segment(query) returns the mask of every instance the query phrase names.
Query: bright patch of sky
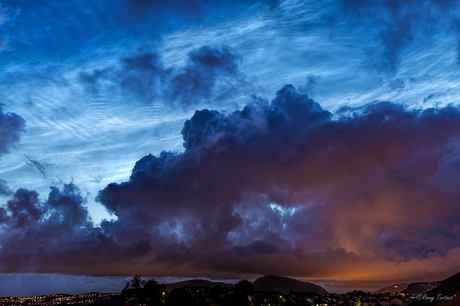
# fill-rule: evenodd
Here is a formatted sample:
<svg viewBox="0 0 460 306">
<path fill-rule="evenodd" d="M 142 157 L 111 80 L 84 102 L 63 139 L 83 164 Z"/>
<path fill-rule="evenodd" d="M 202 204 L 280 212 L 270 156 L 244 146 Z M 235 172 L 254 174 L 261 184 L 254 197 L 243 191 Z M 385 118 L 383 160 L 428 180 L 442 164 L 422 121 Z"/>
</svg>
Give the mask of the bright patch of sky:
<svg viewBox="0 0 460 306">
<path fill-rule="evenodd" d="M 287 208 L 275 203 L 270 203 L 269 206 L 273 211 L 279 214 L 281 218 L 281 222 L 283 221 L 283 217 L 286 215 L 290 215 L 291 216 L 295 214 L 296 208 L 294 207 Z"/>
<path fill-rule="evenodd" d="M 280 216 L 280 223 L 281 223 L 283 228 L 287 227 L 286 226 L 286 224 L 283 220 L 284 216 L 286 215 L 290 215 L 290 216 L 294 215 L 296 209 L 295 207 L 289 208 L 285 208 L 280 205 L 275 203 L 271 203 L 269 206 L 273 211 L 278 213 Z"/>
</svg>

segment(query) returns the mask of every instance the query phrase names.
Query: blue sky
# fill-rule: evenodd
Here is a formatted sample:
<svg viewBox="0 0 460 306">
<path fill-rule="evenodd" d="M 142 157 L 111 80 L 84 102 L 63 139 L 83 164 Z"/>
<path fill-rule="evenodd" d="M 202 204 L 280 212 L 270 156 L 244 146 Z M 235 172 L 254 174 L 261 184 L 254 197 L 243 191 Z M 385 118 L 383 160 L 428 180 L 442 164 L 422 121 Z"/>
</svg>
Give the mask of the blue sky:
<svg viewBox="0 0 460 306">
<path fill-rule="evenodd" d="M 345 10 L 341 2 L 289 1 L 269 5 L 255 1 L 239 5 L 223 4 L 216 9 L 211 2 L 202 4 L 205 8 L 190 12 L 187 8 L 172 8 L 156 13 L 154 4 L 123 1 L 92 3 L 81 1 L 15 1 L 1 3 L 3 12 L 2 89 L 4 109 L 21 115 L 27 122 L 26 132 L 14 153 L 2 159 L 1 172 L 12 188 L 33 188 L 46 194 L 50 184 L 74 182 L 88 194 L 89 207 L 95 221 L 110 217 L 92 200 L 105 183 L 126 181 L 136 160 L 148 153 L 157 154 L 163 150 L 183 151 L 180 130 L 184 121 L 192 115 L 195 109 L 210 108 L 229 113 L 249 103 L 254 96 L 269 100 L 284 84 L 292 84 L 331 111 L 347 105 L 360 105 L 376 100 L 397 102 L 416 108 L 454 103 L 458 79 L 457 58 L 457 36 L 441 18 L 433 20 L 434 33 L 425 34 L 414 24 L 410 39 L 395 50 L 396 62 L 388 64 L 382 52 L 386 47 L 379 37 L 385 25 L 374 24 L 366 15 L 359 18 Z M 196 98 L 189 102 L 171 101 L 161 93 L 164 89 L 150 88 L 152 75 L 142 76 L 142 71 L 132 71 L 132 77 L 142 83 L 142 89 L 123 87 L 109 76 L 98 89 L 93 89 L 82 80 L 81 74 L 107 69 L 113 74 L 129 74 L 121 67 L 123 58 L 154 52 L 159 65 L 166 71 L 177 74 L 187 66 L 187 54 L 203 46 L 228 47 L 237 55 L 238 77 L 234 87 L 223 83 L 212 96 Z M 41 164 L 46 173 L 37 169 L 29 158 Z"/>
<path fill-rule="evenodd" d="M 456 114 L 460 87 L 458 1 L 297 1 L 125 0 L 107 1 L 59 0 L 53 1 L 0 1 L 0 94 L 3 112 L 0 170 L 1 196 L 4 210 L 3 247 L 32 224 L 43 229 L 46 222 L 66 220 L 68 210 L 60 207 L 49 192 L 77 201 L 74 208 L 82 216 L 72 230 L 55 241 L 80 241 L 100 234 L 110 238 L 120 249 L 138 247 L 129 260 L 122 256 L 107 261 L 114 266 L 122 259 L 127 265 L 112 273 L 110 264 L 93 275 L 132 275 L 147 265 L 149 275 L 230 279 L 276 273 L 325 283 L 334 291 L 361 285 L 363 279 L 377 287 L 391 281 L 440 279 L 456 272 L 441 265 L 460 269 L 460 263 L 452 259 L 460 244 L 458 221 L 451 220 L 447 212 L 457 206 L 458 175 L 445 169 L 457 166 L 456 126 L 447 114 Z M 446 206 L 433 222 L 428 214 L 420 216 L 420 224 L 375 220 L 356 229 L 335 221 L 346 197 L 350 203 L 367 202 L 363 214 L 372 214 L 382 195 L 360 180 L 375 170 L 383 190 L 400 190 L 400 198 L 375 210 L 390 215 L 406 210 L 398 206 L 421 196 L 416 186 L 430 191 L 433 201 L 420 204 L 428 212 L 438 200 Z M 331 121 L 348 131 L 343 117 L 356 118 L 356 127 L 379 111 L 394 119 L 394 125 L 368 139 L 380 139 L 381 156 L 354 171 L 331 161 L 320 171 L 299 156 L 315 157 L 306 147 L 333 155 L 345 164 L 360 165 L 365 156 L 373 156 L 365 143 L 355 143 L 353 137 L 362 131 L 349 129 L 349 133 L 326 134 Z M 338 265 L 333 272 L 325 268 L 315 274 L 309 270 L 296 275 L 297 265 L 278 271 L 270 270 L 271 259 L 294 256 L 306 266 L 316 264 L 322 251 L 334 261 L 348 254 L 357 272 L 372 264 L 389 267 L 401 261 L 407 265 L 406 277 L 398 274 L 382 275 L 382 270 L 354 274 Z M 88 274 L 97 261 L 65 263 L 56 268 L 35 259 L 34 250 L 15 245 L 14 252 L 3 251 L 2 256 L 27 256 L 28 262 L 1 268 L 3 273 Z M 197 254 L 190 265 L 175 248 L 178 244 L 200 253 L 194 246 L 204 243 L 203 233 L 228 226 L 227 230 L 210 245 L 222 261 L 208 267 Z M 217 161 L 259 173 L 234 188 L 235 194 L 221 189 L 222 197 L 197 195 L 210 189 L 212 178 L 222 186 L 237 184 L 229 178 L 236 173 L 213 164 Z M 414 117 L 414 130 L 428 115 L 432 109 L 444 130 L 434 123 L 423 129 L 427 138 L 413 136 L 403 113 Z M 281 110 L 291 127 L 277 126 L 277 144 L 265 137 L 276 107 Z M 395 184 L 403 179 L 385 176 L 397 171 L 424 181 L 399 189 Z M 49 259 L 66 255 L 64 251 L 37 238 L 28 244 L 49 248 Z M 247 265 L 271 253 L 266 265 L 231 273 L 231 265 Z M 151 229 L 136 238 L 124 224 L 143 224 Z M 189 167 L 195 167 L 202 169 L 194 174 L 203 181 L 188 181 Z M 282 183 L 276 180 L 291 170 L 297 180 Z M 422 224 L 449 223 L 447 228 L 436 227 L 431 233 Z M 308 215 L 323 231 L 316 232 L 302 217 Z M 201 224 L 206 219 L 227 216 L 210 227 Z M 308 166 L 303 174 L 290 167 L 290 163 Z M 14 223 L 20 212 L 27 214 L 27 223 Z M 305 132 L 314 123 L 325 128 L 319 132 Z M 177 255 L 172 270 L 163 257 Z M 35 191 L 36 199 L 27 205 L 21 203 Z M 224 158 L 221 152 L 231 152 L 242 159 Z M 260 186 L 263 172 L 274 179 Z M 403 155 L 393 154 L 413 139 Z M 449 191 L 432 184 L 449 181 Z M 324 139 L 324 148 L 316 148 L 314 139 Z M 428 163 L 435 165 L 429 172 L 420 171 Z M 310 244 L 315 245 L 312 251 L 297 251 Z M 134 175 L 137 170 L 145 172 L 149 179 Z M 267 157 L 264 167 L 251 166 Z M 207 206 L 212 213 L 205 216 L 199 212 Z M 419 269 L 434 263 L 440 269 Z M 329 177 L 321 176 L 326 170 L 335 173 Z M 425 148 L 425 142 L 432 143 L 432 152 Z M 296 113 L 306 115 L 298 123 Z M 173 207 L 163 211 L 159 203 Z M 201 226 L 191 229 L 193 221 Z M 180 199 L 172 190 L 180 190 Z M 151 219 L 142 220 L 142 212 Z M 181 190 L 184 185 L 196 186 Z M 77 228 L 87 228 L 83 234 Z"/>
</svg>

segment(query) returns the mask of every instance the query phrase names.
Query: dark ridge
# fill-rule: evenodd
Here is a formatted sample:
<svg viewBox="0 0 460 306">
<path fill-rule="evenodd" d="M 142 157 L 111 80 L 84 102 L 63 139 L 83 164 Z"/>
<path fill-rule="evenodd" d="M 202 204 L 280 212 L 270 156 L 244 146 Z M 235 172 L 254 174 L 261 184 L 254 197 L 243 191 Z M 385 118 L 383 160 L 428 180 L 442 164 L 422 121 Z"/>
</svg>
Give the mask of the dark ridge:
<svg viewBox="0 0 460 306">
<path fill-rule="evenodd" d="M 286 277 L 271 275 L 267 275 L 257 279 L 253 282 L 255 286 L 255 291 L 278 291 L 286 294 L 292 291 L 295 292 L 305 292 L 323 294 L 329 294 L 324 288 L 315 284 L 307 282 L 303 282 L 298 280 Z"/>
<path fill-rule="evenodd" d="M 439 286 L 425 293 L 420 296 L 415 298 L 414 302 L 410 305 L 416 306 L 435 305 L 444 305 L 448 306 L 453 305 L 460 305 L 460 272 L 440 282 L 442 283 Z"/>
<path fill-rule="evenodd" d="M 410 284 L 406 283 L 402 283 L 404 284 L 396 284 L 382 288 L 374 292 L 377 293 L 396 293 L 401 292 L 407 288 Z"/>
<path fill-rule="evenodd" d="M 411 283 L 404 291 L 403 289 L 402 293 L 413 295 L 416 295 L 423 294 L 437 287 L 441 284 L 441 281 L 438 281 L 434 282 L 423 282 Z"/>
<path fill-rule="evenodd" d="M 177 282 L 175 283 L 165 284 L 168 291 L 172 291 L 174 289 L 181 288 L 185 286 L 210 287 L 213 287 L 217 285 L 221 285 L 223 287 L 232 287 L 235 285 L 233 284 L 226 283 L 220 282 L 216 282 L 200 279 L 195 279 L 193 280 L 189 280 Z"/>
</svg>

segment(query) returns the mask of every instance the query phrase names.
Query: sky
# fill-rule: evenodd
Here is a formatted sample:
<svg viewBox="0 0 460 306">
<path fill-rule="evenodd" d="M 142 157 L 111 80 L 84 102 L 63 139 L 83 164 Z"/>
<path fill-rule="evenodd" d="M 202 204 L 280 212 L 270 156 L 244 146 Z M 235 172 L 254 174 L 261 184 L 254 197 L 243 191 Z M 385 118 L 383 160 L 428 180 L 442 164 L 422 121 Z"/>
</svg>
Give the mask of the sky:
<svg viewBox="0 0 460 306">
<path fill-rule="evenodd" d="M 0 284 L 2 296 L 47 294 L 59 292 L 120 291 L 127 279 L 136 274 L 167 281 L 197 278 L 226 281 L 275 274 L 313 282 L 332 292 L 345 292 L 352 289 L 373 290 L 395 283 L 442 280 L 460 271 L 460 107 L 460 2 L 453 0 L 325 0 L 169 0 L 36 0 L 0 0 Z"/>
</svg>

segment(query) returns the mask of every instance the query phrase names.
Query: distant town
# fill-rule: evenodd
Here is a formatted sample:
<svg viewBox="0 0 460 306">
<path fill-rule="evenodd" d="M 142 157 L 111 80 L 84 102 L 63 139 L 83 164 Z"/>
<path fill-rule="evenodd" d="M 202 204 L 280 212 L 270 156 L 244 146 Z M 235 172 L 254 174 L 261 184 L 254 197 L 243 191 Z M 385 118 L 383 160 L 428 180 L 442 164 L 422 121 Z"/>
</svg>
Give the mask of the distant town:
<svg viewBox="0 0 460 306">
<path fill-rule="evenodd" d="M 291 278 L 269 275 L 257 279 L 253 282 L 242 280 L 234 285 L 225 283 L 202 280 L 192 280 L 169 284 L 161 284 L 153 280 L 143 281 L 140 276 L 136 276 L 126 284 L 125 288 L 120 293 L 101 293 L 97 292 L 75 295 L 59 294 L 28 297 L 0 297 L 1 306 L 40 305 L 77 305 L 122 306 L 235 306 L 394 306 L 403 306 L 410 305 L 419 306 L 432 305 L 443 306 L 460 305 L 460 272 L 451 277 L 441 282 L 402 284 L 392 285 L 373 292 L 354 291 L 341 294 L 329 293 L 323 288 L 312 283 L 299 281 Z"/>
</svg>

